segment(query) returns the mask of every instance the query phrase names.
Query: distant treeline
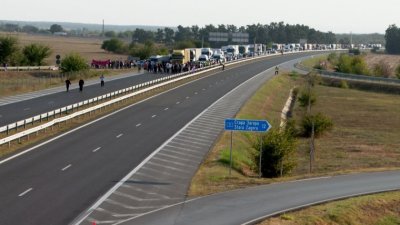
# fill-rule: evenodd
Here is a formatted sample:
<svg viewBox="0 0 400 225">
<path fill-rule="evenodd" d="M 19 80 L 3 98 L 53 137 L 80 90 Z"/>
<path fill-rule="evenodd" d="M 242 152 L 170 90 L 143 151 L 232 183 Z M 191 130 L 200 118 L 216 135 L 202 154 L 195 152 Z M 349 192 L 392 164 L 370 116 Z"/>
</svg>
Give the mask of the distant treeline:
<svg viewBox="0 0 400 225">
<path fill-rule="evenodd" d="M 350 40 L 352 40 L 352 43 L 357 45 L 358 44 L 380 44 L 385 45 L 385 36 L 386 35 L 377 33 L 367 34 L 352 34 L 348 33 L 350 34 L 336 34 L 336 38 L 341 42 L 343 42 L 339 44 L 350 44 Z"/>
</svg>

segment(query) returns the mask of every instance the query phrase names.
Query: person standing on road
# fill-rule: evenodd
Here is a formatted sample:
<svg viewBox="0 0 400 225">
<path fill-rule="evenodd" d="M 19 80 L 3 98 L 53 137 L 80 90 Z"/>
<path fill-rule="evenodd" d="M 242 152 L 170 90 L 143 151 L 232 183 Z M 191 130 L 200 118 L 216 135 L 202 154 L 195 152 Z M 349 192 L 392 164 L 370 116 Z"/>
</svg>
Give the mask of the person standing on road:
<svg viewBox="0 0 400 225">
<path fill-rule="evenodd" d="M 275 75 L 278 75 L 279 71 L 279 67 L 277 65 L 275 68 Z"/>
<path fill-rule="evenodd" d="M 66 87 L 66 91 L 69 92 L 69 88 L 71 84 L 70 80 L 68 79 L 66 80 L 65 81 Z"/>
<path fill-rule="evenodd" d="M 79 81 L 79 91 L 82 92 L 83 90 L 84 81 L 85 80 L 81 79 Z"/>
<path fill-rule="evenodd" d="M 103 73 L 100 77 L 101 88 L 102 87 L 104 87 L 104 77 Z"/>
</svg>

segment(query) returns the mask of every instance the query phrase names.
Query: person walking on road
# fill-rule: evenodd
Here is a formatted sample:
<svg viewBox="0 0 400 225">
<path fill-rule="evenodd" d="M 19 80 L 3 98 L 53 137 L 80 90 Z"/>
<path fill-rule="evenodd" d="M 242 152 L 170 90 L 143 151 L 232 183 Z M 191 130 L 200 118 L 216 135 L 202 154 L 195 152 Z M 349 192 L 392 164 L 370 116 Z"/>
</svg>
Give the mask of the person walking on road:
<svg viewBox="0 0 400 225">
<path fill-rule="evenodd" d="M 275 75 L 278 75 L 279 71 L 279 67 L 277 65 L 275 68 Z"/>
<path fill-rule="evenodd" d="M 70 80 L 68 79 L 66 80 L 65 81 L 66 87 L 66 91 L 69 92 L 69 88 L 71 84 Z"/>
<path fill-rule="evenodd" d="M 85 80 L 81 79 L 79 81 L 79 91 L 82 92 L 83 90 L 84 81 Z"/>
<path fill-rule="evenodd" d="M 103 73 L 100 77 L 101 88 L 102 87 L 104 87 L 104 77 Z"/>
</svg>

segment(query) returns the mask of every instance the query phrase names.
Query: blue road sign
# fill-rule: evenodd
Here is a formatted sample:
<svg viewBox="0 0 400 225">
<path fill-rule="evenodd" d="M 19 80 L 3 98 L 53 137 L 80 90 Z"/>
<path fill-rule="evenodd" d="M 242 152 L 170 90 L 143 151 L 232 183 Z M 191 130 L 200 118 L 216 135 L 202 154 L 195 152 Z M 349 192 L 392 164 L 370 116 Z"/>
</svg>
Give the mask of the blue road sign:
<svg viewBox="0 0 400 225">
<path fill-rule="evenodd" d="M 268 131 L 271 127 L 271 125 L 265 120 L 251 120 L 231 119 L 225 119 L 225 130 L 238 131 L 249 131 L 260 132 L 264 132 Z"/>
</svg>

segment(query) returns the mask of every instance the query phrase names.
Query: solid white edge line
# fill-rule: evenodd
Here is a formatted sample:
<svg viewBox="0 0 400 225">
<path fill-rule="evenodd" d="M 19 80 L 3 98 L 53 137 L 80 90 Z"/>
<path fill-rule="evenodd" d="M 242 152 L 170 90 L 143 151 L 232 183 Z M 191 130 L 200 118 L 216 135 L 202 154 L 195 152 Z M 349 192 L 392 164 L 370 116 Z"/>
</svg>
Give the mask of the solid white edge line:
<svg viewBox="0 0 400 225">
<path fill-rule="evenodd" d="M 126 181 L 142 167 L 155 155 L 160 151 L 171 141 L 190 125 L 192 123 L 220 101 L 222 99 L 226 96 L 230 94 L 238 89 L 243 85 L 244 85 L 251 80 L 254 79 L 262 74 L 267 73 L 275 67 L 271 67 L 266 70 L 259 73 L 255 75 L 249 79 L 245 81 L 218 99 L 189 122 L 182 128 L 166 141 L 135 168 L 128 174 L 123 178 L 108 191 L 102 197 L 80 216 L 77 217 L 76 222 L 72 222 L 72 224 L 80 224 L 99 206 L 115 191 Z M 128 221 L 141 216 L 145 215 L 147 214 L 143 214 L 133 218 L 129 218 L 123 221 L 124 222 Z M 170 206 L 166 206 L 165 208 L 172 207 Z M 118 224 L 120 223 L 115 223 Z"/>
<path fill-rule="evenodd" d="M 152 115 L 152 118 L 155 118 L 156 116 L 157 115 Z"/>
<path fill-rule="evenodd" d="M 252 225 L 257 224 L 270 217 L 278 215 L 287 212 L 299 210 L 303 208 L 304 208 L 328 202 L 341 200 L 344 199 L 355 197 L 366 195 L 375 194 L 386 192 L 395 191 L 400 190 L 400 188 L 389 188 L 391 189 L 374 190 L 376 191 L 363 192 L 355 194 L 345 195 L 332 198 L 330 198 L 305 204 L 290 208 L 283 210 L 277 211 L 272 213 L 252 220 L 241 224 L 242 225 Z"/>
<path fill-rule="evenodd" d="M 28 189 L 17 196 L 21 197 L 25 195 L 29 192 L 33 190 L 33 188 L 30 188 Z"/>
<path fill-rule="evenodd" d="M 140 123 L 135 126 L 137 127 L 141 126 L 141 123 Z"/>
<path fill-rule="evenodd" d="M 68 165 L 65 167 L 61 169 L 61 171 L 65 171 L 66 170 L 72 166 L 70 163 L 69 165 Z"/>
</svg>

